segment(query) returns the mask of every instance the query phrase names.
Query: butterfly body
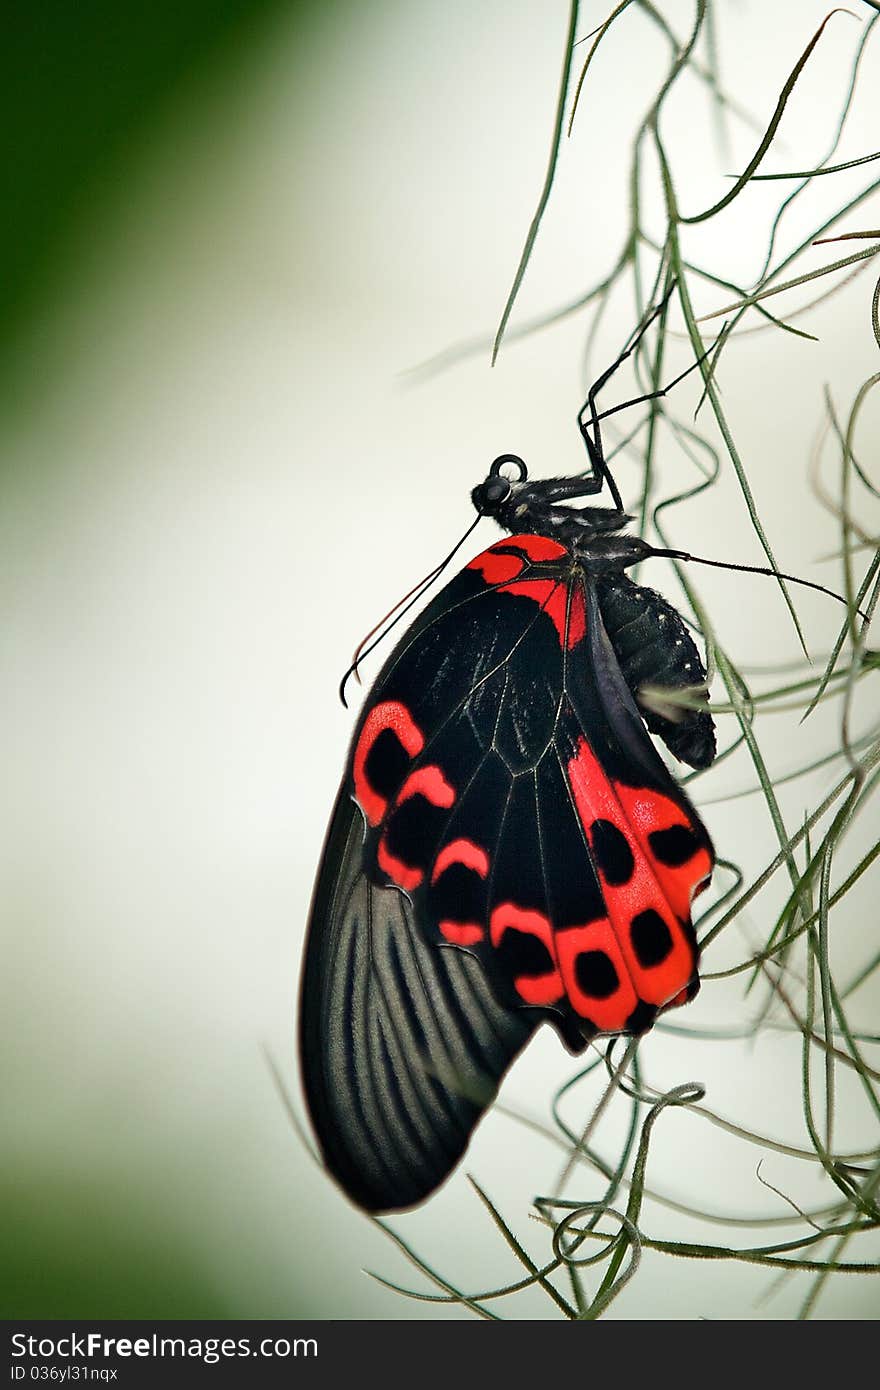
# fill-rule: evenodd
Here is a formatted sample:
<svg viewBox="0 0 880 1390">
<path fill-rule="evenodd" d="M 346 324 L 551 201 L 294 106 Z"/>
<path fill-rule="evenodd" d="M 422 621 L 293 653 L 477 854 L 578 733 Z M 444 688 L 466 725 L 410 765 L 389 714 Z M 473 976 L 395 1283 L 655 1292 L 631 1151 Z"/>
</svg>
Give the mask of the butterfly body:
<svg viewBox="0 0 880 1390">
<path fill-rule="evenodd" d="M 704 707 L 661 713 L 638 703 L 642 686 L 697 687 L 706 675 L 682 618 L 660 595 L 631 581 L 624 571 L 651 551 L 643 541 L 621 534 L 629 519 L 621 510 L 576 507 L 577 481 L 526 482 L 524 465 L 516 480 L 494 471 L 473 493 L 476 507 L 513 533 L 476 556 L 425 608 L 385 662 L 360 715 L 325 849 L 312 908 L 301 999 L 301 1050 L 307 1099 L 325 1162 L 353 1199 L 369 1210 L 399 1209 L 423 1199 L 452 1169 L 511 1061 L 542 1021 L 552 1022 L 570 1050 L 581 1051 L 595 1034 L 644 1033 L 662 1011 L 691 999 L 699 986 L 691 903 L 712 874 L 713 850 L 707 831 L 646 733 L 646 723 L 680 759 L 702 768 L 715 756 L 713 721 Z"/>
</svg>

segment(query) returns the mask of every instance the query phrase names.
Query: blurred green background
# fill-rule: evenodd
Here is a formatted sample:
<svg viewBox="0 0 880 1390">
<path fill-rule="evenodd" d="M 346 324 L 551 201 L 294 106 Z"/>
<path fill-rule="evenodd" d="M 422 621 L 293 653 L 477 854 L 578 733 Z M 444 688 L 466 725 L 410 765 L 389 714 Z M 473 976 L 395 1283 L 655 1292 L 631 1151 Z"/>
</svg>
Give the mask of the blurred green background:
<svg viewBox="0 0 880 1390">
<path fill-rule="evenodd" d="M 0 395 L 5 419 L 21 424 L 38 415 L 53 387 L 53 333 L 59 310 L 85 275 L 98 274 L 102 253 L 157 147 L 168 157 L 177 129 L 209 106 L 222 129 L 224 100 L 250 79 L 271 23 L 295 21 L 306 47 L 318 13 L 328 16 L 335 6 L 258 0 L 197 0 L 139 8 L 92 0 L 76 5 L 41 0 L 7 11 L 0 57 L 0 134 L 4 216 L 0 221 Z M 24 1137 L 34 1120 L 46 1096 L 29 1076 L 29 1049 L 20 1042 L 6 1051 L 7 1112 L 0 1271 L 3 1316 L 233 1316 L 236 1309 L 186 1235 L 184 1210 L 176 1217 L 149 1191 L 150 1183 L 94 1135 L 81 1154 L 81 1129 L 75 1119 L 49 1121 L 54 1136 L 34 1153 Z M 40 1008 L 59 962 L 44 939 L 43 988 L 25 980 L 28 1004 L 19 1015 L 8 998 L 4 1016 L 27 1031 L 52 1026 L 52 1014 Z M 51 484 L 37 474 L 65 471 L 64 453 L 60 450 L 29 464 L 19 486 L 35 487 L 38 499 Z M 20 940 L 28 925 L 14 894 L 7 907 L 9 931 Z M 14 451 L 4 451 L 6 482 L 22 465 Z M 47 926 L 38 919 L 29 925 L 38 933 Z M 16 977 L 14 957 L 6 988 Z"/>
<path fill-rule="evenodd" d="M 34 315 L 50 310 L 53 298 L 77 272 L 77 260 L 117 201 L 124 200 L 157 132 L 185 121 L 194 103 L 234 90 L 269 23 L 281 14 L 298 18 L 305 39 L 319 13 L 329 18 L 335 4 L 281 3 L 277 0 L 189 0 L 182 5 L 157 4 L 143 10 L 90 0 L 77 5 L 42 0 L 31 6 L 15 6 L 6 17 L 0 71 L 0 142 L 5 215 L 0 228 L 2 368 L 14 371 L 17 346 Z"/>
<path fill-rule="evenodd" d="M 58 3 L 15 7 L 5 19 L 0 92 L 6 213 L 0 224 L 0 380 L 2 644 L 7 802 L 3 821 L 2 1312 L 6 1317 L 424 1317 L 360 1271 L 412 1277 L 385 1238 L 315 1171 L 287 1119 L 262 1051 L 271 1052 L 301 1115 L 293 1042 L 299 957 L 311 883 L 352 723 L 334 693 L 354 644 L 467 523 L 469 490 L 495 454 L 511 448 L 545 471 L 581 466 L 572 420 L 582 393 L 583 324 L 575 320 L 506 352 L 493 373 L 485 351 L 444 375 L 415 380 L 407 370 L 457 341 L 495 329 L 543 174 L 566 23 L 565 4 L 294 3 L 224 0 L 133 7 Z M 863 290 L 857 286 L 814 315 L 819 347 L 760 338 L 726 360 L 725 392 L 781 564 L 804 569 L 833 546 L 833 530 L 803 482 L 826 379 L 847 399 L 874 364 Z M 523 297 L 523 315 L 566 302 L 608 269 L 625 221 L 627 142 L 641 106 L 623 101 L 619 72 L 645 92 L 667 62 L 663 40 L 647 26 L 612 37 L 589 87 Z M 796 1045 L 774 1037 L 723 1055 L 658 1035 L 649 1054 L 656 1084 L 707 1079 L 716 1107 L 766 1127 L 799 1124 L 799 1096 L 779 1090 Z M 675 1116 L 655 1148 L 658 1182 L 715 1210 L 765 1211 L 753 1155 Z M 443 1271 L 472 1285 L 514 1275 L 462 1174 L 399 1228 Z M 649 1260 L 614 1312 L 635 1317 L 753 1316 L 756 1293 L 750 1271 L 700 1268 Z M 824 8 L 785 0 L 772 35 L 747 17 L 722 35 L 729 83 L 764 113 Z M 552 1183 L 559 1160 L 539 1138 L 495 1113 L 480 1130 L 466 1165 L 526 1229 L 524 1198 Z M 798 654 L 781 601 L 714 575 L 699 580 L 726 641 L 744 661 Z M 818 57 L 784 147 L 801 168 L 829 136 L 821 95 L 844 81 L 854 42 L 840 24 Z M 701 502 L 673 542 L 742 560 L 759 559 L 735 488 Z M 511 1077 L 511 1103 L 543 1119 L 551 1091 L 574 1067 L 553 1037 L 538 1037 Z M 706 811 L 717 842 L 753 869 L 768 858 L 767 816 L 740 802 Z M 697 207 L 707 174 L 720 186 L 709 124 L 680 109 L 684 189 Z M 739 206 L 702 247 L 745 278 L 764 252 Z M 739 990 L 706 987 L 689 1016 L 704 1027 L 744 1016 Z M 843 157 L 872 149 L 877 89 L 869 80 Z M 869 1315 L 874 1291 L 832 1286 L 823 1312 Z M 607 317 L 595 355 L 610 360 L 632 323 L 622 302 Z M 837 616 L 808 598 L 801 611 L 817 651 L 827 647 Z M 783 771 L 811 746 L 794 726 L 773 747 Z M 735 761 L 708 788 L 717 799 L 749 778 Z M 734 125 L 735 168 L 752 149 L 754 132 Z M 797 1291 L 780 1290 L 765 1315 L 797 1308 Z M 529 1317 L 551 1313 L 539 1297 L 517 1305 Z M 802 808 L 797 787 L 784 793 L 795 824 Z"/>
</svg>

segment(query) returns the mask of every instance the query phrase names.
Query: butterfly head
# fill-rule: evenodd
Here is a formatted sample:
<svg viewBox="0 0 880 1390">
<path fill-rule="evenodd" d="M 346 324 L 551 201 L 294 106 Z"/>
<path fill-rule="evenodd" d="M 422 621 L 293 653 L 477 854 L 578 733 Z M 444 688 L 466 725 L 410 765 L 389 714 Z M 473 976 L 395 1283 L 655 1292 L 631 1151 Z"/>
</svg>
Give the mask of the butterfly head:
<svg viewBox="0 0 880 1390">
<path fill-rule="evenodd" d="M 550 478 L 529 482 L 526 464 L 517 455 L 505 454 L 495 459 L 485 480 L 471 491 L 472 503 L 479 514 L 492 517 L 505 530 L 513 534 L 526 532 L 549 537 L 566 544 L 588 541 L 591 537 L 623 529 L 633 519 L 619 508 L 573 506 L 570 502 L 594 494 L 598 490 L 593 478 L 585 476 L 573 478 Z"/>
</svg>

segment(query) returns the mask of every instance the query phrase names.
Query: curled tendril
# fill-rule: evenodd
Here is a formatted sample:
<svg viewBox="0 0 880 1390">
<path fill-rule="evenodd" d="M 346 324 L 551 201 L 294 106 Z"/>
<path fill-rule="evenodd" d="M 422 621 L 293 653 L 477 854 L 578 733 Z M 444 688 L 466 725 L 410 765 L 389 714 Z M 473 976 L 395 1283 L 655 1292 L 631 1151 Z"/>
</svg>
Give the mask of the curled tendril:
<svg viewBox="0 0 880 1390">
<path fill-rule="evenodd" d="M 598 1233 L 606 1241 L 599 1250 L 587 1255 L 576 1256 L 576 1252 L 587 1237 L 587 1232 L 572 1232 L 571 1244 L 566 1244 L 566 1239 L 574 1223 L 594 1215 L 609 1216 L 620 1222 L 622 1231 L 627 1235 L 637 1263 L 641 1253 L 641 1238 L 636 1227 L 625 1214 L 601 1203 L 582 1203 L 570 1210 L 555 1228 L 552 1240 L 554 1258 L 567 1265 L 584 1268 L 600 1263 L 607 1258 L 620 1239 L 621 1231 L 613 1234 Z"/>
<path fill-rule="evenodd" d="M 600 1291 L 581 1316 L 592 1320 L 598 1317 L 618 1295 L 634 1275 L 641 1261 L 642 1241 L 637 1227 L 630 1217 L 614 1208 L 600 1203 L 583 1203 L 572 1206 L 555 1228 L 552 1242 L 554 1257 L 572 1270 L 579 1270 L 608 1260 L 610 1267 L 624 1241 L 629 1260 Z M 571 1228 L 575 1222 L 601 1216 L 612 1218 L 621 1224 L 617 1234 L 599 1235 L 605 1241 L 599 1250 L 589 1255 L 578 1256 L 576 1252 L 588 1235 L 596 1238 L 591 1231 L 571 1232 Z M 547 1201 L 548 1206 L 565 1204 Z M 570 1231 L 573 1239 L 567 1241 Z"/>
</svg>

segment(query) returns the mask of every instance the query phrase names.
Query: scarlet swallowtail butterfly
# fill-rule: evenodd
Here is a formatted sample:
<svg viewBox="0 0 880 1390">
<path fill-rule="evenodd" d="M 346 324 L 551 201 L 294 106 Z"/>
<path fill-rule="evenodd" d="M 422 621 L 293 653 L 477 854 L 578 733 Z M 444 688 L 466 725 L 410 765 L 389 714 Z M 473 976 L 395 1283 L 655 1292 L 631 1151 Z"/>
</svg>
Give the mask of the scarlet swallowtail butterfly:
<svg viewBox="0 0 880 1390">
<path fill-rule="evenodd" d="M 707 830 L 647 734 L 659 735 L 673 755 L 696 769 L 708 766 L 716 755 L 713 722 L 706 706 L 682 708 L 674 718 L 640 702 L 642 687 L 699 687 L 707 676 L 693 640 L 677 611 L 659 594 L 630 580 L 624 571 L 657 550 L 623 531 L 629 521 L 603 453 L 594 395 L 637 342 L 644 326 L 594 388 L 578 419 L 592 467 L 580 477 L 530 480 L 521 458 L 503 454 L 472 494 L 475 508 L 510 533 L 466 565 L 421 612 L 387 659 L 360 714 L 323 852 L 311 910 L 301 987 L 299 1046 L 308 1107 L 326 1166 L 351 1199 L 369 1211 L 398 1210 L 419 1203 L 451 1173 L 510 1064 L 542 1022 L 549 1021 L 575 1054 L 598 1034 L 643 1034 L 660 1013 L 690 1000 L 699 989 L 698 952 L 690 906 L 713 872 L 713 849 Z M 572 505 L 609 485 L 614 508 Z"/>
</svg>

